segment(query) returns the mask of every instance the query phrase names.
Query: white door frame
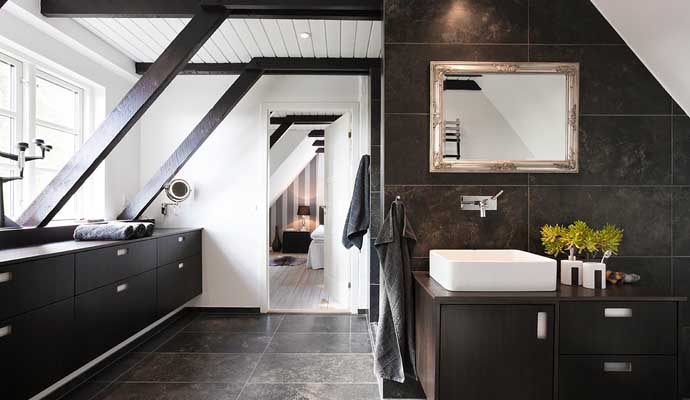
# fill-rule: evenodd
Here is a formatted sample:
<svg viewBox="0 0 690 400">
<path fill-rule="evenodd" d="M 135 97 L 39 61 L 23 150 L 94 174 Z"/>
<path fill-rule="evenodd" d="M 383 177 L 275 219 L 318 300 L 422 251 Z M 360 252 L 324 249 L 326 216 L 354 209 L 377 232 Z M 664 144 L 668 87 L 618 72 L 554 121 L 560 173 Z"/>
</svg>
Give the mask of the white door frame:
<svg viewBox="0 0 690 400">
<path fill-rule="evenodd" d="M 350 112 L 352 116 L 352 144 L 353 148 L 351 164 L 350 181 L 350 186 L 354 185 L 355 176 L 361 156 L 369 153 L 368 126 L 368 115 L 361 115 L 359 102 L 264 102 L 261 106 L 261 119 L 262 131 L 269 137 L 269 112 L 274 111 L 309 112 L 340 113 Z M 368 294 L 369 278 L 369 239 L 366 235 L 361 253 L 355 248 L 349 250 L 351 286 L 348 308 L 353 315 L 361 308 L 367 308 L 369 299 L 361 293 Z M 267 206 L 264 212 L 264 222 L 262 226 L 266 245 L 257 258 L 257 264 L 260 268 L 259 275 L 260 310 L 263 314 L 269 311 L 269 294 L 270 296 L 268 273 L 268 245 L 271 233 L 268 228 L 270 215 L 268 211 L 269 203 L 270 170 L 269 166 L 270 141 L 266 140 L 266 149 L 262 154 L 266 180 L 264 187 L 264 194 Z"/>
</svg>

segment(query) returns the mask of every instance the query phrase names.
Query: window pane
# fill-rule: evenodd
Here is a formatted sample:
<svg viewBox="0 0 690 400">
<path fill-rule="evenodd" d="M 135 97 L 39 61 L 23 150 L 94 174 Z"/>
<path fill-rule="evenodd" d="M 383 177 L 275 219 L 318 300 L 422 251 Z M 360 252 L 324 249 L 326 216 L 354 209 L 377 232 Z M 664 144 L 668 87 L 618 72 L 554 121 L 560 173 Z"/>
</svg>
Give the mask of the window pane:
<svg viewBox="0 0 690 400">
<path fill-rule="evenodd" d="M 32 198 L 35 198 L 51 181 L 57 174 L 58 170 L 42 170 L 38 169 L 35 174 L 36 180 L 36 184 L 34 188 L 32 188 Z M 61 220 L 76 219 L 76 204 L 74 198 L 71 198 L 55 217 L 54 220 Z"/>
<path fill-rule="evenodd" d="M 0 151 L 6 152 L 10 152 L 12 144 L 11 136 L 11 132 L 12 120 L 9 118 L 4 116 L 0 116 Z M 0 158 L 0 163 L 12 163 L 12 161 L 4 158 Z"/>
<path fill-rule="evenodd" d="M 6 183 L 3 188 L 4 196 L 4 205 L 6 214 L 11 218 L 13 217 L 13 207 L 11 201 L 11 193 L 13 189 L 14 182 L 12 183 Z M 7 168 L 0 168 L 0 176 L 6 177 L 15 175 Z"/>
<path fill-rule="evenodd" d="M 0 61 L 0 107 L 7 110 L 11 109 L 12 83 L 13 68 L 10 64 Z"/>
<path fill-rule="evenodd" d="M 36 115 L 38 119 L 70 128 L 76 128 L 75 114 L 78 94 L 71 90 L 58 85 L 37 76 L 36 81 Z"/>
<path fill-rule="evenodd" d="M 53 145 L 53 149 L 46 156 L 44 160 L 33 161 L 36 167 L 54 169 L 58 170 L 62 168 L 75 152 L 76 148 L 74 135 L 42 126 L 36 124 L 36 138 L 43 139 L 47 145 Z M 37 148 L 34 154 L 39 155 Z"/>
</svg>

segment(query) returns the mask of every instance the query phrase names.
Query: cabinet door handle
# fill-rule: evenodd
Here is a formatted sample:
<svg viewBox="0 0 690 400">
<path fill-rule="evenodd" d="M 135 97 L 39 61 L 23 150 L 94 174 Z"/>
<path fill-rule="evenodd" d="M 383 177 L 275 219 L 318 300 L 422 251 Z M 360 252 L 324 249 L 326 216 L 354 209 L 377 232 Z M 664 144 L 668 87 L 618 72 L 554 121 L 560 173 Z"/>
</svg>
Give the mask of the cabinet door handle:
<svg viewBox="0 0 690 400">
<path fill-rule="evenodd" d="M 8 336 L 12 333 L 12 326 L 10 325 L 5 325 L 7 326 L 0 327 L 0 338 Z"/>
<path fill-rule="evenodd" d="M 542 340 L 547 339 L 548 329 L 548 316 L 547 312 L 537 312 L 537 339 Z"/>
<path fill-rule="evenodd" d="M 179 263 L 178 265 L 178 269 L 180 269 L 184 268 L 184 263 Z"/>
<path fill-rule="evenodd" d="M 605 308 L 604 311 L 604 317 L 607 318 L 632 318 L 633 314 L 633 313 L 631 308 Z"/>
<path fill-rule="evenodd" d="M 605 372 L 611 372 L 628 373 L 632 372 L 632 362 L 604 362 L 603 368 Z"/>
<path fill-rule="evenodd" d="M 13 278 L 12 272 L 3 272 L 5 273 L 0 273 L 0 283 L 3 283 L 11 281 Z"/>
<path fill-rule="evenodd" d="M 128 285 L 129 284 L 125 283 L 117 286 L 116 291 L 118 293 L 120 293 L 126 291 L 128 289 Z"/>
<path fill-rule="evenodd" d="M 116 253 L 118 257 L 121 256 L 127 255 L 128 253 L 128 249 L 126 248 L 122 248 L 124 249 L 118 249 Z"/>
<path fill-rule="evenodd" d="M 179 237 L 178 238 L 178 242 L 180 242 L 180 243 L 184 241 L 185 239 L 185 238 L 181 236 Z"/>
</svg>

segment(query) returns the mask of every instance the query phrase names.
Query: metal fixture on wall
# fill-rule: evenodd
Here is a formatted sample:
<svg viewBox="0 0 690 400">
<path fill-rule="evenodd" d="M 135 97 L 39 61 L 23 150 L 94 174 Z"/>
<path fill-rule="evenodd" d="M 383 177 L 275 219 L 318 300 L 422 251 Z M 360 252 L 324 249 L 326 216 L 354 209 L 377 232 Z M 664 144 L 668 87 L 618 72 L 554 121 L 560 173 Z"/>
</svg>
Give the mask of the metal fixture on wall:
<svg viewBox="0 0 690 400">
<path fill-rule="evenodd" d="M 461 208 L 466 211 L 473 210 L 479 210 L 481 219 L 486 217 L 486 211 L 497 210 L 497 198 L 505 192 L 502 190 L 493 196 L 462 196 L 461 203 Z"/>
<path fill-rule="evenodd" d="M 17 167 L 19 172 L 19 176 L 0 177 L 0 228 L 20 228 L 20 226 L 5 215 L 4 202 L 4 195 L 3 186 L 5 183 L 23 179 L 25 164 L 28 161 L 40 160 L 45 158 L 47 152 L 49 152 L 54 148 L 50 145 L 46 145 L 43 139 L 35 139 L 33 143 L 41 149 L 41 156 L 26 156 L 25 152 L 29 148 L 29 144 L 25 142 L 21 142 L 17 143 L 18 154 L 13 154 L 0 151 L 0 158 L 11 159 L 9 160 L 17 161 Z"/>
<path fill-rule="evenodd" d="M 192 191 L 191 187 L 188 182 L 182 179 L 174 179 L 168 184 L 164 188 L 166 195 L 172 202 L 166 202 L 162 203 L 161 208 L 161 214 L 165 216 L 168 215 L 168 206 L 177 206 L 189 197 Z"/>
</svg>

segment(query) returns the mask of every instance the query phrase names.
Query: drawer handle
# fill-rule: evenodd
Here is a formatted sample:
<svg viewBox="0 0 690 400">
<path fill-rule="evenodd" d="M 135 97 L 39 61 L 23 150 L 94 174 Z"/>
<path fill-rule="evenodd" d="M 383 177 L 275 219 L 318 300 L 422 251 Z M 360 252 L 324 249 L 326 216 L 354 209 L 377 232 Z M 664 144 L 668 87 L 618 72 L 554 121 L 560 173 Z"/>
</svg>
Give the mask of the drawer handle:
<svg viewBox="0 0 690 400">
<path fill-rule="evenodd" d="M 605 373 L 606 372 L 628 373 L 632 372 L 632 362 L 604 362 L 603 368 Z"/>
<path fill-rule="evenodd" d="M 184 268 L 184 263 L 179 263 L 178 265 L 178 269 L 180 269 Z"/>
<path fill-rule="evenodd" d="M 116 289 L 117 293 L 120 293 L 126 291 L 128 289 L 128 285 L 129 284 L 126 283 L 118 285 Z"/>
<path fill-rule="evenodd" d="M 607 318 L 632 318 L 633 313 L 631 308 L 605 308 L 604 311 L 604 317 Z"/>
<path fill-rule="evenodd" d="M 186 239 L 185 238 L 181 236 L 182 237 L 178 237 L 178 242 L 182 242 Z"/>
<path fill-rule="evenodd" d="M 11 281 L 13 278 L 12 272 L 3 272 L 5 273 L 0 273 L 0 283 L 3 283 Z"/>
<path fill-rule="evenodd" d="M 0 327 L 0 338 L 3 337 L 9 336 L 12 332 L 12 327 L 11 325 L 7 325 L 7 326 Z"/>
<path fill-rule="evenodd" d="M 122 248 L 124 249 L 118 249 L 116 253 L 118 257 L 121 256 L 127 255 L 128 253 L 128 249 L 126 248 Z"/>
<path fill-rule="evenodd" d="M 547 338 L 548 326 L 547 321 L 548 323 L 548 316 L 546 312 L 537 312 L 537 339 L 542 340 L 546 340 Z"/>
</svg>

